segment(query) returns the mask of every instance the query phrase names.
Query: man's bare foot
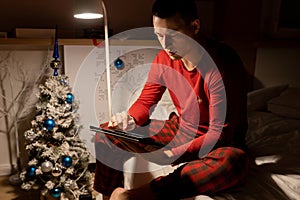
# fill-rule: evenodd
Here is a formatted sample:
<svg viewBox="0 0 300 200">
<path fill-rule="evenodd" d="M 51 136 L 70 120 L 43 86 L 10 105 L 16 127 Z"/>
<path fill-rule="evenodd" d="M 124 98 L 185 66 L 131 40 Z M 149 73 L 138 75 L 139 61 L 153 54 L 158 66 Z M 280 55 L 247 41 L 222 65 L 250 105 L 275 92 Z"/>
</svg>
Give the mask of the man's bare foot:
<svg viewBox="0 0 300 200">
<path fill-rule="evenodd" d="M 110 200 L 142 200 L 140 199 L 149 200 L 154 200 L 156 199 L 154 193 L 151 191 L 149 183 L 138 188 L 127 190 L 123 188 L 116 188 L 111 195 L 111 196 Z"/>
<path fill-rule="evenodd" d="M 111 200 L 129 200 L 129 197 L 127 193 L 127 190 L 123 188 L 116 188 L 112 193 L 110 199 Z"/>
</svg>

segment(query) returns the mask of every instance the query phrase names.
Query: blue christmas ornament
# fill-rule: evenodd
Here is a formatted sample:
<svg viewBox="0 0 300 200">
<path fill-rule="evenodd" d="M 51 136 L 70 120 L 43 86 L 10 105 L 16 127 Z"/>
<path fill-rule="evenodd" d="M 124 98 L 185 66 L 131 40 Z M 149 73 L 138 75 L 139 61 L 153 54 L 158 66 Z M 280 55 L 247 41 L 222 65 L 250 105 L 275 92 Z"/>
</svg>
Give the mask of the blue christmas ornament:
<svg viewBox="0 0 300 200">
<path fill-rule="evenodd" d="M 32 166 L 30 166 L 27 170 L 26 176 L 27 175 L 29 177 L 35 177 L 36 175 L 36 167 Z"/>
<path fill-rule="evenodd" d="M 49 131 L 51 131 L 55 126 L 56 125 L 54 120 L 52 119 L 46 119 L 44 122 L 44 127 Z"/>
<path fill-rule="evenodd" d="M 73 103 L 74 99 L 74 97 L 72 93 L 68 93 L 66 98 L 66 102 L 70 104 Z"/>
<path fill-rule="evenodd" d="M 69 156 L 65 156 L 62 160 L 62 165 L 66 167 L 70 167 L 72 164 L 72 158 Z"/>
<path fill-rule="evenodd" d="M 50 191 L 51 196 L 55 198 L 59 198 L 61 194 L 61 189 L 59 188 L 55 188 Z"/>
<path fill-rule="evenodd" d="M 123 69 L 124 68 L 124 64 L 123 60 L 122 60 L 119 58 L 117 58 L 114 62 L 115 67 L 119 70 Z"/>
<path fill-rule="evenodd" d="M 59 57 L 58 42 L 57 38 L 55 38 L 54 46 L 53 57 L 56 61 Z"/>
<path fill-rule="evenodd" d="M 60 61 L 58 60 L 59 56 L 58 42 L 57 33 L 57 27 L 56 25 L 55 36 L 54 47 L 53 56 L 51 56 L 55 59 L 50 63 L 50 66 L 54 69 L 54 73 L 53 76 L 58 76 L 58 70 L 60 66 Z"/>
<path fill-rule="evenodd" d="M 58 76 L 58 69 L 54 69 L 54 73 L 53 76 Z"/>
</svg>

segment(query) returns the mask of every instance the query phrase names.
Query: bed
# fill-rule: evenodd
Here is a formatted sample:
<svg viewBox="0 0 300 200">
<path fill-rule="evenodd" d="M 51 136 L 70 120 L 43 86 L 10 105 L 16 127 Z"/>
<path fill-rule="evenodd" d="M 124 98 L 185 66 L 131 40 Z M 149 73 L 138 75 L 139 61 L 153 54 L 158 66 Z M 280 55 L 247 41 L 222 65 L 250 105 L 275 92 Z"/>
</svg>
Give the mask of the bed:
<svg viewBox="0 0 300 200">
<path fill-rule="evenodd" d="M 214 199 L 221 200 L 300 200 L 300 162 L 299 158 L 300 148 L 300 88 L 287 85 L 278 85 L 276 86 L 262 88 L 248 93 L 248 116 L 249 128 L 246 137 L 247 144 L 250 152 L 255 159 L 255 162 L 250 164 L 250 170 L 244 184 L 214 196 L 200 195 L 189 199 L 202 200 Z M 126 188 L 133 188 L 145 183 L 155 177 L 168 174 L 174 169 L 169 166 L 158 166 L 152 163 L 148 163 L 150 173 L 140 173 L 134 174 L 125 172 L 125 184 Z M 145 165 L 145 161 L 140 158 L 135 158 L 125 162 L 124 169 L 133 167 L 139 165 Z"/>
<path fill-rule="evenodd" d="M 211 198 L 216 199 L 252 200 L 256 199 L 265 200 L 296 200 L 300 199 L 300 162 L 299 158 L 300 148 L 300 88 L 294 88 L 287 85 L 280 85 L 261 89 L 249 93 L 248 98 L 248 115 L 249 127 L 246 138 L 249 151 L 255 158 L 255 162 L 250 166 L 250 170 L 248 176 L 244 185 L 235 188 Z M 196 199 L 202 199 L 197 197 Z"/>
</svg>

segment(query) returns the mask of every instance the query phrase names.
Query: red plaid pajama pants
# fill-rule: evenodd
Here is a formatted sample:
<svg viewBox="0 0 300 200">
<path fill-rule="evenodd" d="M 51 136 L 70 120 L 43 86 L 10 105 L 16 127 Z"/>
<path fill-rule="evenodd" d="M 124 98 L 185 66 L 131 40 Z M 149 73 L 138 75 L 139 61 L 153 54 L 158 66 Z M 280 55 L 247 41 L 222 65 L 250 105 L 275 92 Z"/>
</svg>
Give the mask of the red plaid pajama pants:
<svg viewBox="0 0 300 200">
<path fill-rule="evenodd" d="M 150 182 L 151 190 L 158 196 L 158 199 L 176 199 L 185 198 L 201 194 L 213 194 L 235 186 L 243 180 L 247 172 L 248 160 L 246 153 L 239 149 L 232 147 L 221 147 L 213 150 L 204 157 L 192 160 L 182 165 L 173 172 L 166 176 L 159 177 Z M 122 168 L 124 162 L 130 158 L 128 153 L 121 154 L 116 148 L 122 147 L 122 142 L 114 138 L 109 138 L 112 143 L 108 142 L 104 138 L 102 134 L 98 133 L 95 139 L 96 159 L 96 167 L 94 183 L 94 189 L 103 194 L 109 196 L 115 188 L 124 186 L 123 183 L 124 178 Z M 179 126 L 177 117 L 173 117 L 172 119 L 165 121 L 154 120 L 147 126 L 147 130 L 144 128 L 140 129 L 150 134 L 153 139 L 162 143 L 167 144 L 172 140 L 176 140 L 180 145 L 180 137 L 175 137 Z"/>
</svg>

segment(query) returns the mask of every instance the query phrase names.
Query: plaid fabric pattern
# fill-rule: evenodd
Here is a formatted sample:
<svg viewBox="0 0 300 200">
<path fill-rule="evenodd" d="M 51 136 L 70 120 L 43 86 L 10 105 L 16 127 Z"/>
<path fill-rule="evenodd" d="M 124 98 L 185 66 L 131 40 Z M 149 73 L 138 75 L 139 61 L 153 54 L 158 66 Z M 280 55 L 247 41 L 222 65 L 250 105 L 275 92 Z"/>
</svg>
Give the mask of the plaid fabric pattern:
<svg viewBox="0 0 300 200">
<path fill-rule="evenodd" d="M 159 199 L 178 199 L 191 197 L 200 194 L 213 194 L 230 188 L 242 182 L 248 171 L 248 157 L 245 152 L 239 149 L 231 147 L 221 147 L 211 152 L 203 158 L 186 163 L 167 176 L 155 178 L 151 183 L 151 190 L 156 193 Z"/>
<path fill-rule="evenodd" d="M 97 133 L 95 137 L 96 165 L 94 183 L 94 189 L 104 195 L 108 196 L 118 187 L 124 187 L 124 182 L 123 184 L 124 178 L 123 172 L 116 169 L 121 169 L 125 161 L 129 159 L 128 155 L 122 155 L 117 151 L 117 147 L 121 147 L 122 145 L 121 141 L 112 136 L 107 136 L 101 133 Z M 100 127 L 104 128 L 108 128 L 108 123 L 100 124 Z M 109 163 L 109 166 L 103 163 Z"/>
<path fill-rule="evenodd" d="M 212 151 L 206 156 L 200 159 L 195 156 L 196 159 L 185 164 L 172 173 L 167 176 L 155 179 L 151 184 L 153 191 L 161 195 L 161 199 L 169 197 L 176 191 L 180 192 L 175 195 L 172 199 L 176 199 L 178 195 L 184 197 L 200 194 L 214 193 L 233 186 L 240 182 L 246 173 L 247 157 L 243 151 L 232 147 L 223 147 Z M 96 134 L 95 143 L 96 155 L 97 159 L 94 184 L 94 189 L 103 194 L 109 196 L 116 187 L 123 187 L 123 172 L 116 170 L 98 161 L 117 156 L 113 146 L 117 146 L 126 149 L 126 148 L 121 141 L 113 137 L 108 137 L 109 139 L 114 145 L 109 144 L 103 134 Z M 160 143 L 167 144 L 171 141 L 174 146 L 182 144 L 192 139 L 189 135 L 179 130 L 179 118 L 175 115 L 170 115 L 170 119 L 165 121 L 159 120 L 152 120 L 148 126 L 143 127 L 139 127 L 134 131 L 149 136 Z M 113 165 L 121 167 L 128 158 L 129 158 L 127 153 L 126 156 L 120 154 L 117 159 L 110 161 Z M 107 123 L 101 125 L 101 127 L 107 126 Z M 174 137 L 180 132 L 180 137 Z"/>
<path fill-rule="evenodd" d="M 175 113 L 171 113 L 169 119 L 165 121 L 161 120 L 151 120 L 151 122 L 146 126 L 139 127 L 135 129 L 135 132 L 145 135 L 145 137 L 150 137 L 156 142 L 166 145 L 168 144 L 170 148 L 176 147 L 186 143 L 189 142 L 195 138 L 196 134 L 199 134 L 200 132 L 196 130 L 194 132 L 188 131 L 181 127 L 180 126 L 180 119 Z"/>
<path fill-rule="evenodd" d="M 116 138 L 111 136 L 105 136 L 101 133 L 97 133 L 95 137 L 96 162 L 96 166 L 94 184 L 94 189 L 99 192 L 105 195 L 109 196 L 113 191 L 117 187 L 122 187 L 124 178 L 123 172 L 110 167 L 100 162 L 106 159 L 109 159 L 116 156 L 116 151 L 113 150 L 117 147 L 123 147 L 122 142 Z M 177 132 L 179 124 L 178 116 L 174 115 L 170 115 L 170 119 L 165 121 L 161 120 L 152 120 L 148 126 L 140 127 L 135 128 L 135 132 L 146 135 L 145 137 L 151 136 L 155 141 L 158 141 L 163 144 L 167 144 L 173 139 Z M 110 163 L 114 166 L 119 166 L 119 170 L 121 165 L 128 159 L 129 159 L 128 155 L 120 155 L 117 159 L 111 160 L 104 163 Z M 107 128 L 108 122 L 100 125 L 103 128 Z M 109 139 L 111 143 L 107 142 L 107 138 Z M 144 146 L 140 143 L 141 149 Z M 182 142 L 181 140 L 177 142 Z M 115 147 L 111 145 L 115 145 Z"/>
<path fill-rule="evenodd" d="M 114 189 L 115 189 L 118 187 L 122 187 L 124 186 L 123 179 L 124 181 L 124 176 L 122 171 L 119 171 L 115 169 L 111 168 L 97 160 L 96 161 L 95 177 L 94 182 L 94 189 L 99 192 L 103 194 L 103 195 L 110 196 Z"/>
</svg>

